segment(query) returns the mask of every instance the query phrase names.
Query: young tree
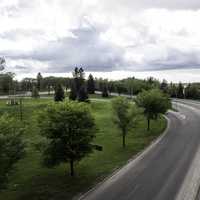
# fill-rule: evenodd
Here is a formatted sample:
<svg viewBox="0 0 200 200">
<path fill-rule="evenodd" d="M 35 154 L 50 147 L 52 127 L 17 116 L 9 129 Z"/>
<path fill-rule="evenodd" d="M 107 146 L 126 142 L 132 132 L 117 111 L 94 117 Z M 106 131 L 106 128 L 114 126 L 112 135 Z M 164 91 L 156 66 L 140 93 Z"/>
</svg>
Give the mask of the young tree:
<svg viewBox="0 0 200 200">
<path fill-rule="evenodd" d="M 87 85 L 87 90 L 89 94 L 94 94 L 95 92 L 95 82 L 93 77 L 91 73 L 88 78 Z"/>
<path fill-rule="evenodd" d="M 92 152 L 94 148 L 92 144 L 91 144 L 95 135 L 95 123 L 91 113 L 87 105 L 83 103 L 79 103 L 70 101 L 63 103 L 50 105 L 39 115 L 38 120 L 41 135 L 45 137 L 47 140 L 44 145 L 42 150 L 43 154 L 43 162 L 46 166 L 51 167 L 58 165 L 61 163 L 69 163 L 70 165 L 71 176 L 74 176 L 74 162 L 79 161 L 87 155 Z"/>
<path fill-rule="evenodd" d="M 55 89 L 54 100 L 57 101 L 63 101 L 65 98 L 64 90 L 63 89 L 61 85 L 62 84 L 58 84 Z"/>
<path fill-rule="evenodd" d="M 135 101 L 138 106 L 143 108 L 144 110 L 144 114 L 146 117 L 148 122 L 148 126 L 147 130 L 150 130 L 150 120 L 155 119 L 161 114 L 165 114 L 167 110 L 171 107 L 171 104 L 170 99 L 159 90 L 155 89 L 151 89 L 153 90 L 145 91 L 139 93 Z"/>
<path fill-rule="evenodd" d="M 32 93 L 32 97 L 35 98 L 39 98 L 40 97 L 39 92 L 37 87 L 33 86 Z"/>
<path fill-rule="evenodd" d="M 25 149 L 25 146 L 21 136 L 25 130 L 21 127 L 20 123 L 10 116 L 9 116 L 5 114 L 0 117 L 0 190 L 6 187 L 7 182 L 8 180 L 8 176 L 11 171 L 14 170 L 15 165 L 23 156 L 25 152 L 24 147 Z"/>
<path fill-rule="evenodd" d="M 129 130 L 130 126 L 132 126 L 134 121 L 136 118 L 136 111 L 135 109 L 128 100 L 127 98 L 123 97 L 118 97 L 112 100 L 112 105 L 114 113 L 114 121 L 118 126 L 121 130 L 122 134 L 122 143 L 124 149 L 126 145 L 125 139 L 128 132 L 128 128 Z"/>
</svg>

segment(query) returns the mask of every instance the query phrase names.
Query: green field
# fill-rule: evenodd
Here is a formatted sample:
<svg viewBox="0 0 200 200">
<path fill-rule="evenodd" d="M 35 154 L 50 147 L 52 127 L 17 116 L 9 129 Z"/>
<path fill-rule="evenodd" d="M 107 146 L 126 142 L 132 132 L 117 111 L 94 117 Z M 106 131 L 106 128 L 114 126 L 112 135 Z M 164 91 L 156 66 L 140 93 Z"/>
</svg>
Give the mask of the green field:
<svg viewBox="0 0 200 200">
<path fill-rule="evenodd" d="M 10 183 L 7 190 L 1 191 L 0 196 L 0 200 L 66 200 L 85 191 L 107 176 L 116 169 L 124 165 L 127 161 L 129 159 L 143 149 L 166 128 L 166 121 L 163 117 L 151 123 L 151 132 L 146 132 L 146 121 L 142 115 L 136 127 L 130 131 L 127 137 L 127 145 L 126 150 L 122 148 L 120 132 L 116 126 L 112 121 L 112 110 L 110 101 L 95 101 L 90 104 L 92 112 L 96 120 L 98 131 L 95 139 L 95 143 L 103 146 L 103 152 L 95 152 L 81 161 L 76 166 L 76 175 L 74 179 L 69 176 L 68 164 L 64 164 L 52 169 L 48 169 L 40 165 L 40 153 L 36 151 L 33 144 L 39 142 L 40 140 L 36 123 L 37 110 L 42 110 L 52 100 L 48 99 L 40 99 L 36 100 L 26 99 L 23 104 L 23 115 L 24 123 L 26 126 L 26 132 L 24 136 L 27 144 L 27 152 L 26 157 L 17 164 L 16 169 L 10 176 Z M 19 118 L 19 106 L 7 106 L 4 100 L 0 100 L 0 114 L 7 112 L 18 118 Z"/>
</svg>

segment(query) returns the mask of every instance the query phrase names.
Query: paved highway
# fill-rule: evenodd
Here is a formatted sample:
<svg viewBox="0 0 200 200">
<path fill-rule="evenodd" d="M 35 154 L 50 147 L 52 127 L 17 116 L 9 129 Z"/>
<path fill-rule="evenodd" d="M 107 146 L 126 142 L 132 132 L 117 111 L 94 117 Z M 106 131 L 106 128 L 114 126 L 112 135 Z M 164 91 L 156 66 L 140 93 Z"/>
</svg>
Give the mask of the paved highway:
<svg viewBox="0 0 200 200">
<path fill-rule="evenodd" d="M 179 111 L 178 113 L 174 112 L 169 112 L 167 115 L 170 120 L 170 125 L 166 135 L 162 138 L 160 142 L 152 148 L 140 159 L 131 162 L 110 178 L 85 195 L 81 197 L 81 199 L 88 200 L 175 200 L 178 193 L 190 168 L 196 153 L 200 144 L 200 104 L 198 103 L 183 100 L 178 102 L 176 107 Z"/>
</svg>

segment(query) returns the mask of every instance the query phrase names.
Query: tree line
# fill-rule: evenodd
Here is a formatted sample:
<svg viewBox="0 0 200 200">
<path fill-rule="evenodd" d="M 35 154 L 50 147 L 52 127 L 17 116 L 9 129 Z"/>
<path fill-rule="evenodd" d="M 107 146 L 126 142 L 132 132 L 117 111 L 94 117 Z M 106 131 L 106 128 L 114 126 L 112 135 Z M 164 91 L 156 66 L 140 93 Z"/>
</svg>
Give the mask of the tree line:
<svg viewBox="0 0 200 200">
<path fill-rule="evenodd" d="M 169 95 L 170 97 L 175 98 L 179 98 L 184 99 L 182 98 L 188 99 L 192 99 L 196 100 L 200 99 L 200 83 L 193 83 L 185 84 L 181 83 L 175 84 L 171 82 L 172 83 L 169 83 L 165 80 L 163 80 L 160 85 L 160 89 L 165 93 Z"/>
<path fill-rule="evenodd" d="M 134 77 L 121 80 L 111 81 L 106 79 L 98 78 L 94 78 L 92 74 L 86 77 L 83 68 L 76 67 L 73 72 L 73 78 L 67 77 L 52 77 L 54 76 L 47 77 L 43 77 L 39 72 L 36 78 L 25 78 L 20 81 L 14 79 L 15 75 L 12 73 L 0 73 L 0 94 L 9 94 L 11 95 L 26 92 L 32 92 L 37 90 L 39 92 L 46 91 L 50 94 L 55 91 L 57 87 L 61 86 L 65 91 L 71 90 L 74 92 L 71 96 L 71 98 L 79 98 L 79 94 L 81 93 L 94 94 L 96 90 L 102 92 L 102 96 L 108 97 L 110 93 L 127 94 L 131 95 L 136 95 L 143 90 L 147 90 L 155 88 L 159 88 L 159 81 L 151 77 L 145 80 L 136 79 Z"/>
<path fill-rule="evenodd" d="M 86 78 L 83 68 L 76 67 L 73 72 L 73 77 L 55 77 L 51 76 L 47 77 L 43 77 L 41 73 L 38 73 L 36 78 L 25 78 L 20 81 L 15 80 L 15 74 L 10 72 L 0 74 L 0 95 L 12 95 L 20 93 L 31 92 L 33 93 L 33 96 L 39 96 L 38 93 L 44 91 L 50 94 L 54 92 L 58 87 L 59 90 L 61 86 L 64 91 L 72 91 L 70 98 L 73 99 L 80 99 L 80 93 L 86 100 L 88 94 L 94 94 L 96 90 L 102 92 L 102 97 L 108 97 L 112 93 L 122 94 L 126 94 L 131 96 L 136 95 L 143 90 L 160 89 L 171 97 L 174 98 L 200 99 L 200 83 L 193 83 L 185 84 L 181 83 L 181 82 L 177 84 L 173 83 L 169 83 L 165 80 L 160 82 L 152 77 L 143 80 L 132 77 L 120 80 L 113 81 L 108 79 L 96 78 L 91 74 Z"/>
</svg>

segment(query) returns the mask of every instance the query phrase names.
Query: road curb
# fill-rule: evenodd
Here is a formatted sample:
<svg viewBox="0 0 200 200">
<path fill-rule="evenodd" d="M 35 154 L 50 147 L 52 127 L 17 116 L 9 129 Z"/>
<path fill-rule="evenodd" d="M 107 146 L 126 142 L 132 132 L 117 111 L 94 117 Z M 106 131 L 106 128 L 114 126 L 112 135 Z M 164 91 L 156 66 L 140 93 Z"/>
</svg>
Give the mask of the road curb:
<svg viewBox="0 0 200 200">
<path fill-rule="evenodd" d="M 131 159 L 129 159 L 125 165 L 115 170 L 112 174 L 108 176 L 98 183 L 92 188 L 85 193 L 74 197 L 73 200 L 82 200 L 88 196 L 91 193 L 99 187 L 104 183 L 110 179 L 114 178 L 116 176 L 121 172 L 123 168 L 128 168 L 130 164 L 132 166 L 137 164 L 139 161 L 143 159 L 146 154 L 150 152 L 153 148 L 155 148 L 165 136 L 167 134 L 171 124 L 171 120 L 165 115 L 163 115 L 167 121 L 167 125 L 165 129 L 161 135 L 154 140 L 142 151 L 133 156 Z"/>
</svg>

